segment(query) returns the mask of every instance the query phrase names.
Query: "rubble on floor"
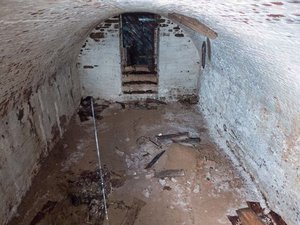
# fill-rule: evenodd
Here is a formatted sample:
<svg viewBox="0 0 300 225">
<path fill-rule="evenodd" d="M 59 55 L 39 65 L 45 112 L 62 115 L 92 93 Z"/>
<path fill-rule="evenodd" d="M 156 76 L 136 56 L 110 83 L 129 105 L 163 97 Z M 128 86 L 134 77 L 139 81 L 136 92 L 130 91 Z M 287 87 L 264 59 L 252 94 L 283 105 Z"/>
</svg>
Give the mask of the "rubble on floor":
<svg viewBox="0 0 300 225">
<path fill-rule="evenodd" d="M 79 117 L 81 122 L 89 120 L 89 117 L 93 116 L 92 115 L 91 104 L 91 100 L 94 98 L 91 96 L 87 96 L 86 98 L 82 98 L 80 104 L 78 112 Z M 110 103 L 109 101 L 102 100 L 100 104 L 96 102 L 94 104 L 95 115 L 96 119 L 101 119 L 104 118 L 100 115 L 103 110 L 109 107 Z"/>
<path fill-rule="evenodd" d="M 191 94 L 193 95 L 186 95 L 179 98 L 179 102 L 183 104 L 197 104 L 199 100 L 199 97 L 197 95 Z"/>
<path fill-rule="evenodd" d="M 156 99 L 154 99 L 148 98 L 144 100 L 140 100 L 123 102 L 115 101 L 117 102 L 112 102 L 105 100 L 99 99 L 95 99 L 94 102 L 94 107 L 96 119 L 100 119 L 99 120 L 103 118 L 101 114 L 103 110 L 109 107 L 114 108 L 118 108 L 117 106 L 118 104 L 121 108 L 119 109 L 144 109 L 151 110 L 156 109 L 161 105 L 166 105 L 166 102 Z M 92 115 L 91 106 L 91 102 L 92 96 L 88 96 L 86 97 L 81 99 L 80 106 L 78 112 L 77 112 L 79 116 L 81 122 L 87 121 Z"/>
<path fill-rule="evenodd" d="M 102 170 L 103 179 L 104 183 L 104 187 L 102 187 L 101 181 L 100 170 L 98 169 L 94 171 L 84 171 L 76 181 L 69 181 L 70 187 L 68 191 L 68 195 L 71 200 L 72 204 L 76 207 L 80 205 L 84 204 L 88 206 L 88 221 L 92 224 L 101 224 L 105 217 L 105 206 L 106 202 L 104 202 L 103 195 L 103 191 L 105 191 L 106 200 L 111 191 L 110 174 L 107 168 L 104 167 Z"/>
<path fill-rule="evenodd" d="M 38 225 L 61 224 L 67 225 L 80 224 L 90 224 L 101 225 L 105 217 L 105 213 L 103 197 L 100 178 L 99 169 L 92 171 L 83 171 L 79 177 L 74 177 L 72 180 L 68 180 L 68 184 L 65 192 L 65 198 L 59 202 L 55 201 L 47 201 L 47 202 L 31 221 L 30 225 Z M 103 169 L 104 187 L 106 198 L 111 193 L 110 172 L 105 168 Z M 76 212 L 76 217 L 72 216 Z M 77 216 L 79 220 L 75 220 Z M 73 217 L 73 220 L 69 219 Z"/>
<path fill-rule="evenodd" d="M 122 106 L 124 110 L 125 108 L 129 109 L 146 109 L 151 110 L 156 109 L 161 105 L 166 105 L 167 103 L 163 101 L 156 99 L 146 98 L 148 99 L 135 101 L 130 101 L 123 103 L 117 102 L 123 105 Z"/>
<path fill-rule="evenodd" d="M 138 103 L 134 101 L 121 103 L 96 100 L 95 107 L 97 116 L 104 119 L 97 120 L 102 162 L 108 168 L 105 173 L 107 195 L 109 194 L 109 205 L 108 212 L 110 224 L 131 225 L 178 224 L 193 224 L 226 225 L 230 223 L 226 216 L 242 206 L 245 199 L 263 202 L 254 190 L 256 186 L 248 185 L 247 181 L 241 176 L 222 152 L 218 150 L 210 140 L 206 128 L 197 110 L 191 110 L 193 106 L 177 103 L 168 104 L 155 100 L 148 99 Z M 97 157 L 95 149 L 94 131 L 90 122 L 80 122 L 76 116 L 73 120 L 73 127 L 67 131 L 61 143 L 61 148 L 55 149 L 45 164 L 44 172 L 32 189 L 20 215 L 9 225 L 38 225 L 61 224 L 65 225 L 102 224 L 104 212 L 99 179 L 97 172 Z M 83 118 L 89 121 L 91 116 L 90 105 L 90 98 L 82 99 Z M 151 162 L 151 167 L 144 169 Z"/>
<path fill-rule="evenodd" d="M 198 136 L 190 136 L 192 135 L 188 132 L 177 132 L 179 133 L 165 134 L 161 134 L 156 135 L 156 138 L 161 142 L 171 142 L 176 143 L 187 146 L 195 146 L 199 144 L 201 141 L 201 139 L 198 134 Z"/>
</svg>

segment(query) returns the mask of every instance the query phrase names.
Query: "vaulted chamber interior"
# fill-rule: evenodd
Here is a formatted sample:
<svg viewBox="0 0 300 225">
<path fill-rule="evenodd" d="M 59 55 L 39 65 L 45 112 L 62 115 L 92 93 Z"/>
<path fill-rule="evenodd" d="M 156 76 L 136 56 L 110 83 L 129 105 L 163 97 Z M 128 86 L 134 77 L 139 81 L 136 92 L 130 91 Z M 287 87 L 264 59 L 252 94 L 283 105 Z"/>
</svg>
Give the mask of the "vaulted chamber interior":
<svg viewBox="0 0 300 225">
<path fill-rule="evenodd" d="M 27 224 L 31 225 L 105 223 L 104 201 L 99 186 L 99 175 L 90 100 L 94 102 L 97 131 L 99 137 L 104 180 L 110 224 L 235 224 L 240 222 L 247 225 L 247 217 L 260 224 L 300 224 L 299 154 L 300 145 L 299 60 L 299 3 L 295 1 L 274 2 L 248 1 L 233 2 L 207 1 L 147 1 L 62 1 L 5 1 L 0 8 L 0 62 L 0 200 L 0 224 Z"/>
</svg>

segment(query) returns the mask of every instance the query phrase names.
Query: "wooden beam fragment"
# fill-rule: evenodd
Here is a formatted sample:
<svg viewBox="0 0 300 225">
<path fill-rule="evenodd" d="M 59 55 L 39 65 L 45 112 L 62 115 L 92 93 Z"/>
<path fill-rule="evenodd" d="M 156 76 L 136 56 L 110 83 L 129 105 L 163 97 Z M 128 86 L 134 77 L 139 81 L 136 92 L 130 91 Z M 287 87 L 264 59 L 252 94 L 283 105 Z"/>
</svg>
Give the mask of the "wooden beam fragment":
<svg viewBox="0 0 300 225">
<path fill-rule="evenodd" d="M 265 225 L 261 220 L 255 213 L 254 211 L 249 208 L 243 208 L 245 209 L 240 209 L 236 211 L 242 223 L 242 225 Z"/>
<path fill-rule="evenodd" d="M 253 211 L 259 216 L 263 214 L 263 209 L 260 204 L 259 202 L 255 202 L 247 201 L 247 204 L 250 209 L 252 209 L 252 211 Z"/>
<path fill-rule="evenodd" d="M 272 219 L 276 225 L 287 225 L 286 223 L 282 218 L 282 217 L 275 212 L 274 211 L 270 211 L 269 215 Z"/>
<path fill-rule="evenodd" d="M 176 177 L 181 177 L 185 176 L 185 173 L 183 169 L 169 169 L 171 170 L 166 170 L 160 171 L 155 173 L 155 177 L 157 178 Z"/>
<path fill-rule="evenodd" d="M 177 22 L 185 26 L 190 28 L 195 31 L 211 39 L 215 39 L 218 35 L 215 31 L 210 28 L 196 19 L 183 15 L 176 13 L 172 13 L 168 14 L 168 17 L 175 22 Z"/>
<path fill-rule="evenodd" d="M 167 150 L 164 150 L 162 151 L 153 158 L 150 162 L 150 164 L 149 162 L 145 168 L 146 169 L 148 169 L 152 167 L 159 159 L 165 152 Z"/>
<path fill-rule="evenodd" d="M 227 216 L 227 217 L 232 224 L 233 225 L 240 225 L 241 224 L 240 220 L 238 216 Z"/>
</svg>

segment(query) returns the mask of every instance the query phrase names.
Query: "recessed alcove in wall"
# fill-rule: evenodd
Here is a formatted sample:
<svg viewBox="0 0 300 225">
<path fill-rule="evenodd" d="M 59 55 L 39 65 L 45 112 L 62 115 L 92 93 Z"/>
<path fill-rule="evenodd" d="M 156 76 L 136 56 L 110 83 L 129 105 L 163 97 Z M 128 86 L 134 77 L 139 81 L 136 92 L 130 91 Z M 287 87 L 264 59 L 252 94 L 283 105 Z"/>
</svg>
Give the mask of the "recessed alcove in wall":
<svg viewBox="0 0 300 225">
<path fill-rule="evenodd" d="M 135 12 L 123 14 L 108 19 L 96 26 L 86 40 L 81 50 L 78 58 L 77 65 L 81 82 L 83 96 L 91 96 L 98 97 L 110 100 L 125 100 L 152 97 L 173 100 L 186 96 L 197 95 L 198 87 L 198 81 L 201 71 L 201 57 L 189 33 L 179 24 L 163 16 L 155 14 Z M 204 36 L 201 36 L 205 42 Z"/>
<path fill-rule="evenodd" d="M 159 32 L 158 23 L 159 16 L 151 13 L 127 13 L 120 15 L 120 40 L 122 72 L 122 88 L 124 94 L 134 94 L 157 93 L 158 81 L 157 65 Z"/>
</svg>

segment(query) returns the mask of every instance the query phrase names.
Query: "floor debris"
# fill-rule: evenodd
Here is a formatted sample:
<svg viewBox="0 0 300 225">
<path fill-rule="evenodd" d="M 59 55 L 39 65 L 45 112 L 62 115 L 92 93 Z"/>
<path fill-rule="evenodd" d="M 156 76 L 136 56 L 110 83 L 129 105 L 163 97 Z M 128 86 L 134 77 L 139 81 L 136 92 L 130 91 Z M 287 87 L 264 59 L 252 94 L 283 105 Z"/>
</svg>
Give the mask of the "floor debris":
<svg viewBox="0 0 300 225">
<path fill-rule="evenodd" d="M 100 174 L 99 169 L 93 171 L 87 171 L 83 172 L 77 180 L 68 182 L 70 186 L 68 191 L 69 193 L 68 195 L 72 203 L 75 207 L 83 204 L 88 205 L 88 221 L 94 224 L 103 224 L 99 221 L 103 221 L 105 216 L 104 202 L 102 192 L 100 187 L 101 183 Z M 104 181 L 104 189 L 107 198 L 111 191 L 110 174 L 107 168 L 104 167 L 102 172 Z"/>
<path fill-rule="evenodd" d="M 280 215 L 271 210 L 271 211 L 262 208 L 259 202 L 253 202 L 247 201 L 248 208 L 244 208 L 236 210 L 237 216 L 227 216 L 232 225 L 287 225 Z"/>
<path fill-rule="evenodd" d="M 140 137 L 136 140 L 136 142 L 138 145 L 142 145 L 146 143 L 147 141 L 150 142 L 156 146 L 156 147 L 161 148 L 162 148 L 162 145 L 159 143 L 158 143 L 151 138 L 151 137 L 142 136 Z"/>
<path fill-rule="evenodd" d="M 79 117 L 81 122 L 83 122 L 89 120 L 89 117 L 92 117 L 91 104 L 91 99 L 94 97 L 90 96 L 88 96 L 86 97 L 81 99 L 80 106 L 78 112 Z M 94 103 L 95 117 L 99 120 L 103 118 L 100 114 L 104 109 L 108 108 L 111 103 L 108 101 L 101 101 L 101 104 L 97 103 Z"/>
<path fill-rule="evenodd" d="M 162 134 L 156 135 L 156 138 L 161 141 L 170 139 L 173 140 L 171 139 L 175 140 L 178 139 L 176 140 L 181 139 L 187 139 L 189 134 L 189 132 L 177 132 L 179 133 L 167 134 Z"/>
<path fill-rule="evenodd" d="M 116 103 L 120 104 L 123 110 L 124 109 L 142 109 L 153 110 L 158 109 L 158 107 L 162 105 L 166 105 L 167 103 L 163 101 L 156 99 L 155 99 L 148 98 L 144 100 L 121 102 L 117 101 Z"/>
<path fill-rule="evenodd" d="M 248 208 L 243 208 L 245 209 L 241 209 L 237 210 L 237 213 L 240 219 L 242 224 L 245 225 L 265 225 L 262 221 L 252 210 Z"/>
<path fill-rule="evenodd" d="M 177 143 L 183 145 L 187 146 L 194 147 L 200 143 L 201 141 L 200 137 L 191 137 L 190 133 L 188 132 L 178 132 L 180 133 L 164 134 L 159 133 L 161 134 L 156 135 L 157 140 L 158 140 L 161 142 Z"/>
<path fill-rule="evenodd" d="M 140 211 L 141 211 L 142 207 L 143 207 L 147 204 L 145 202 L 139 199 L 135 198 L 134 198 L 132 206 L 130 206 L 122 223 L 122 225 L 134 225 L 135 222 L 138 216 Z"/>
<path fill-rule="evenodd" d="M 166 170 L 160 171 L 155 173 L 155 177 L 158 178 L 166 178 L 177 177 L 181 177 L 185 176 L 185 173 L 183 169 L 169 169 L 171 170 Z"/>
<path fill-rule="evenodd" d="M 185 95 L 187 96 L 183 96 L 179 99 L 179 103 L 180 102 L 183 104 L 189 105 L 190 103 L 190 105 L 197 104 L 199 100 L 199 97 L 196 95 Z"/>
<path fill-rule="evenodd" d="M 126 172 L 125 171 L 121 171 L 117 172 L 111 171 L 110 174 L 110 180 L 112 188 L 118 188 L 124 185 L 125 182 L 127 178 L 126 176 Z"/>
<path fill-rule="evenodd" d="M 166 181 L 163 179 L 159 179 L 159 182 L 161 186 L 165 186 L 166 185 Z"/>
<path fill-rule="evenodd" d="M 198 184 L 194 187 L 193 192 L 194 193 L 196 194 L 200 192 L 200 185 Z"/>
<path fill-rule="evenodd" d="M 158 154 L 149 162 L 145 168 L 146 169 L 150 169 L 159 159 L 165 152 L 165 150 L 162 151 Z"/>
<path fill-rule="evenodd" d="M 205 124 L 198 111 L 197 106 L 175 103 L 166 104 L 148 100 L 148 107 L 145 103 L 113 103 L 97 100 L 97 104 L 109 106 L 97 114 L 104 118 L 97 121 L 102 160 L 109 172 L 109 185 L 111 189 L 108 200 L 109 204 L 108 212 L 111 225 L 151 225 L 156 224 L 189 225 L 193 224 L 216 225 L 226 225 L 231 224 L 226 215 L 234 215 L 236 209 L 244 207 L 244 199 L 251 199 L 257 202 L 263 202 L 251 181 L 243 178 L 221 150 L 220 152 L 210 139 Z M 9 225 L 28 225 L 32 222 L 40 220 L 36 225 L 61 224 L 65 225 L 102 224 L 96 215 L 99 214 L 103 216 L 101 196 L 97 183 L 97 158 L 95 154 L 93 131 L 89 122 L 80 122 L 77 114 L 72 120 L 70 127 L 57 147 L 52 150 L 33 182 L 32 186 L 18 210 L 18 217 L 14 218 Z M 157 173 L 168 170 L 179 170 L 184 170 L 184 176 L 160 179 L 155 177 Z M 160 140 L 155 136 L 159 133 L 163 135 L 182 133 L 186 135 Z M 150 169 L 145 170 L 145 166 L 155 158 L 161 151 L 165 151 Z M 47 201 L 57 202 L 54 207 L 44 211 L 43 207 Z M 84 99 L 83 105 L 88 105 L 88 99 Z M 42 217 L 38 216 L 40 211 L 45 212 Z M 89 113 L 85 112 L 85 117 L 89 120 Z M 74 161 L 72 156 L 80 153 Z"/>
<path fill-rule="evenodd" d="M 56 206 L 57 202 L 53 201 L 47 201 L 47 203 L 43 206 L 42 210 L 37 213 L 37 214 L 33 219 L 30 224 L 31 225 L 35 225 L 39 223 L 45 216 L 46 214 L 51 212 L 54 208 Z"/>
</svg>

